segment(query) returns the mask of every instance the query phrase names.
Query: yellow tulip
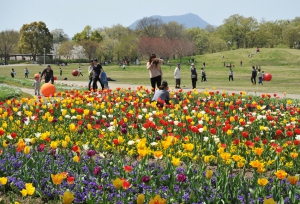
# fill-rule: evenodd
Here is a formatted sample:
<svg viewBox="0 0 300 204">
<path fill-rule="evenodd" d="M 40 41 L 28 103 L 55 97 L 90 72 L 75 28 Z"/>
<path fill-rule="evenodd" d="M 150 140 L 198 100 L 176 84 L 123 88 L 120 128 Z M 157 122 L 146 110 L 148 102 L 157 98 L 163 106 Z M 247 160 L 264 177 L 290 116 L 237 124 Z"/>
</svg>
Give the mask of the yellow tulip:
<svg viewBox="0 0 300 204">
<path fill-rule="evenodd" d="M 180 162 L 180 158 L 178 158 L 172 157 L 172 161 L 171 161 L 174 166 L 178 166 Z"/>
<path fill-rule="evenodd" d="M 183 144 L 185 150 L 190 151 L 192 151 L 194 148 L 194 144 L 190 143 L 186 143 L 188 144 Z"/>
<path fill-rule="evenodd" d="M 145 196 L 143 194 L 139 194 L 137 197 L 137 204 L 143 204 L 145 200 Z"/>
<path fill-rule="evenodd" d="M 25 189 L 23 189 L 20 191 L 23 197 L 27 196 L 27 190 Z"/>
<path fill-rule="evenodd" d="M 73 161 L 78 163 L 80 161 L 80 157 L 78 156 L 74 156 L 73 159 Z"/>
<path fill-rule="evenodd" d="M 114 186 L 116 189 L 120 189 L 122 186 L 124 181 L 119 179 L 119 178 L 116 179 L 112 181 L 112 182 Z"/>
<path fill-rule="evenodd" d="M 25 146 L 24 151 L 24 152 L 26 155 L 30 153 L 30 149 L 31 150 L 29 146 Z"/>
<path fill-rule="evenodd" d="M 28 195 L 33 195 L 35 191 L 35 187 L 33 187 L 32 183 L 27 183 L 25 184 L 26 190 Z"/>
<path fill-rule="evenodd" d="M 205 174 L 206 178 L 211 179 L 213 175 L 213 171 L 211 170 L 207 170 Z"/>
<path fill-rule="evenodd" d="M 62 184 L 61 183 L 64 178 L 65 177 L 61 174 L 57 174 L 55 175 L 51 174 L 51 178 L 53 183 L 56 185 Z"/>
<path fill-rule="evenodd" d="M 73 202 L 74 198 L 74 194 L 69 191 L 65 191 L 63 195 L 63 204 L 71 204 Z"/>
<path fill-rule="evenodd" d="M 276 204 L 276 203 L 273 198 L 266 199 L 265 197 L 264 202 L 263 204 Z"/>
<path fill-rule="evenodd" d="M 53 149 L 56 149 L 58 145 L 57 142 L 53 141 L 50 143 L 50 147 Z"/>
<path fill-rule="evenodd" d="M 259 178 L 257 182 L 260 186 L 266 186 L 267 185 L 269 181 L 265 178 Z"/>
<path fill-rule="evenodd" d="M 66 141 L 62 141 L 62 147 L 65 148 L 67 147 L 68 142 Z"/>
<path fill-rule="evenodd" d="M 7 177 L 0 177 L 0 184 L 2 185 L 6 185 L 8 180 Z"/>
<path fill-rule="evenodd" d="M 220 155 L 223 160 L 225 160 L 225 161 L 230 159 L 231 155 L 230 153 L 225 152 Z"/>
<path fill-rule="evenodd" d="M 166 199 L 161 198 L 160 195 L 156 195 L 153 199 L 152 197 L 149 203 L 150 204 L 166 204 L 167 200 L 166 202 Z"/>
</svg>

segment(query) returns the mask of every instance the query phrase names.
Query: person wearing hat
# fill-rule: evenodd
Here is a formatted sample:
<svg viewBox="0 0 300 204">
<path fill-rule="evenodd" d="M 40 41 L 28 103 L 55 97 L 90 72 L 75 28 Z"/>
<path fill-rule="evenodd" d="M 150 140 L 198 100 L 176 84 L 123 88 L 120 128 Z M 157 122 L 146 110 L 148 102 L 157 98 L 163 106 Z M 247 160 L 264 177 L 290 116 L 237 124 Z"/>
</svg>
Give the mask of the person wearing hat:
<svg viewBox="0 0 300 204">
<path fill-rule="evenodd" d="M 166 81 L 162 81 L 162 83 L 160 87 L 159 85 L 159 90 L 155 91 L 155 93 L 152 99 L 152 101 L 157 101 L 157 105 L 159 106 L 163 106 L 164 104 L 165 103 L 169 105 L 170 95 L 168 89 L 168 82 Z"/>
<path fill-rule="evenodd" d="M 196 88 L 197 76 L 197 71 L 195 67 L 195 65 L 193 62 L 191 65 L 190 71 L 191 69 L 191 74 L 192 86 L 194 90 Z"/>
<path fill-rule="evenodd" d="M 53 70 L 52 70 L 50 65 L 48 64 L 41 74 L 40 82 L 44 76 L 45 80 L 45 83 L 48 83 L 50 80 L 53 85 L 54 83 L 54 81 Z"/>
<path fill-rule="evenodd" d="M 175 87 L 176 89 L 180 89 L 180 84 L 181 80 L 180 77 L 181 79 L 180 72 L 180 63 L 178 63 L 176 68 L 175 69 L 174 74 L 175 82 L 176 86 Z"/>
</svg>

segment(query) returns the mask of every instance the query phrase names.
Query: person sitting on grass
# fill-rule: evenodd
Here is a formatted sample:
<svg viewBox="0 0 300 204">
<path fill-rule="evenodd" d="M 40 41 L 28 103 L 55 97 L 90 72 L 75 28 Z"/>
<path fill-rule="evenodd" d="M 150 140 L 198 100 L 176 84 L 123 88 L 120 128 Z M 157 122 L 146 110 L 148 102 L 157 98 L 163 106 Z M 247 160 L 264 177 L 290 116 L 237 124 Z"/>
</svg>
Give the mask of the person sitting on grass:
<svg viewBox="0 0 300 204">
<path fill-rule="evenodd" d="M 159 90 L 155 91 L 155 93 L 152 99 L 152 101 L 157 101 L 157 106 L 159 107 L 163 107 L 165 102 L 168 106 L 170 104 L 169 102 L 170 98 L 170 94 L 168 90 L 168 85 L 167 81 L 162 81 L 162 83 L 160 87 L 159 85 Z"/>
</svg>

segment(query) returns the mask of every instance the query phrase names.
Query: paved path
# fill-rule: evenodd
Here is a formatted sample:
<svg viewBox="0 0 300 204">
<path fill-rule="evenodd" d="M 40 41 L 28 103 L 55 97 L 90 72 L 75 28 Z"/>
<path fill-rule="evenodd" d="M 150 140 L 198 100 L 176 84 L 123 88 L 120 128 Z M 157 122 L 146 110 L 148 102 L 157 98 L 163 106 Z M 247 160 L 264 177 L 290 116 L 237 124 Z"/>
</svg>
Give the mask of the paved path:
<svg viewBox="0 0 300 204">
<path fill-rule="evenodd" d="M 122 88 L 130 88 L 135 90 L 136 89 L 142 85 L 126 84 L 124 84 L 116 82 L 109 81 L 109 86 L 111 89 Z M 77 87 L 87 87 L 87 83 L 85 83 L 81 81 L 55 81 L 55 84 L 67 85 Z M 282 98 L 286 98 L 299 99 L 300 101 L 300 95 L 292 94 L 286 94 L 286 96 L 282 93 L 276 93 L 278 97 Z M 274 97 L 274 93 L 269 93 L 251 92 L 247 92 L 248 95 L 255 95 L 260 96 L 263 94 L 269 94 L 273 97 Z M 20 88 L 23 92 L 28 93 L 32 95 L 34 95 L 34 89 L 26 88 Z M 187 92 L 193 90 L 190 88 L 183 88 L 183 91 Z M 226 91 L 229 93 L 235 92 L 236 93 L 240 93 L 240 91 Z M 205 91 L 205 89 L 196 89 L 199 91 Z M 152 88 L 149 86 L 143 86 L 149 89 Z M 172 87 L 171 90 L 173 89 Z"/>
</svg>

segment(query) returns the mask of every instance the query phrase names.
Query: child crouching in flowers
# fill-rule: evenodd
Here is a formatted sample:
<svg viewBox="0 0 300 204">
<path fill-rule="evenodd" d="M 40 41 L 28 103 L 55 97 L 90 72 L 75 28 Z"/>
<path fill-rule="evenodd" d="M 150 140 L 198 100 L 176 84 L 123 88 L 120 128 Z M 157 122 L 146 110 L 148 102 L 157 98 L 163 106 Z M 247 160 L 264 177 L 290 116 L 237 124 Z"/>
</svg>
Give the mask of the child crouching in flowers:
<svg viewBox="0 0 300 204">
<path fill-rule="evenodd" d="M 165 103 L 169 105 L 170 104 L 169 102 L 170 98 L 170 94 L 168 90 L 168 85 L 167 81 L 163 81 L 161 85 L 160 87 L 159 85 L 159 90 L 155 91 L 155 93 L 152 99 L 152 101 L 157 101 L 157 106 L 160 107 L 164 106 L 164 102 Z"/>
</svg>

